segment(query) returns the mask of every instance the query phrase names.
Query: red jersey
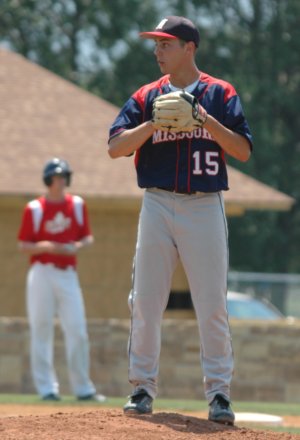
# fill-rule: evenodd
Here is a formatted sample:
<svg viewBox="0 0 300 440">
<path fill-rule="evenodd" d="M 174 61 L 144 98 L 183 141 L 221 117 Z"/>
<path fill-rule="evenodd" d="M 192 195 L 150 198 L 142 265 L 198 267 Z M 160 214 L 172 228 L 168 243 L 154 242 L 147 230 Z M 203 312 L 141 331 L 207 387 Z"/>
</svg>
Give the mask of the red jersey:
<svg viewBox="0 0 300 440">
<path fill-rule="evenodd" d="M 19 241 L 34 242 L 45 241 L 49 241 L 66 244 L 81 240 L 86 237 L 91 235 L 86 206 L 84 200 L 80 197 L 66 194 L 63 201 L 59 202 L 49 201 L 43 196 L 28 203 L 24 209 L 22 221 L 18 236 Z M 44 253 L 37 255 L 31 255 L 30 260 L 31 264 L 35 262 L 39 262 L 44 264 L 51 263 L 59 267 L 64 268 L 68 266 L 76 266 L 77 260 L 75 255 L 64 255 Z"/>
</svg>

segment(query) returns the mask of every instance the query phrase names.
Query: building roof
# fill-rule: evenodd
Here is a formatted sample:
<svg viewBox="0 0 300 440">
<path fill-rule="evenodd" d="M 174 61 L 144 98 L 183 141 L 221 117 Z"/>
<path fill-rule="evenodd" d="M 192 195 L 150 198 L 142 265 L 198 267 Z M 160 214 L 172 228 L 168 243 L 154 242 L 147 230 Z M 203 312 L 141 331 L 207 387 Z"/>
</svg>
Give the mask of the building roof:
<svg viewBox="0 0 300 440">
<path fill-rule="evenodd" d="M 104 100 L 89 93 L 49 71 L 29 61 L 22 56 L 0 48 L 0 137 L 1 141 L 0 158 L 0 195 L 35 195 L 45 191 L 41 179 L 41 171 L 46 161 L 53 157 L 61 157 L 68 160 L 74 172 L 72 191 L 88 197 L 112 200 L 140 199 L 142 192 L 137 186 L 135 172 L 132 158 L 121 158 L 113 161 L 107 154 L 107 143 L 109 127 L 119 111 L 117 107 Z M 241 213 L 246 209 L 276 209 L 285 210 L 290 208 L 293 202 L 292 198 L 243 174 L 229 166 L 230 191 L 225 192 L 226 204 L 237 213 Z"/>
</svg>

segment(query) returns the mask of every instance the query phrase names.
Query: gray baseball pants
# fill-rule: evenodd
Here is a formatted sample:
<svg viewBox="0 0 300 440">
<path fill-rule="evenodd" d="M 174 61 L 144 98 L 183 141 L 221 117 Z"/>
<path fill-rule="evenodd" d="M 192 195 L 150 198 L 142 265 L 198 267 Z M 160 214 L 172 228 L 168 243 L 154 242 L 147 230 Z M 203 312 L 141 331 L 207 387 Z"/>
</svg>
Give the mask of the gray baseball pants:
<svg viewBox="0 0 300 440">
<path fill-rule="evenodd" d="M 233 356 L 226 304 L 228 259 L 228 235 L 222 193 L 198 193 L 194 195 L 183 195 L 152 188 L 145 191 L 139 222 L 133 277 L 133 287 L 128 301 L 131 312 L 131 328 L 128 346 L 129 362 L 129 381 L 134 387 L 134 394 L 144 388 L 154 399 L 157 394 L 157 388 L 161 342 L 161 324 L 169 296 L 173 274 L 180 257 L 188 280 L 199 329 L 201 343 L 200 354 L 204 378 L 204 388 L 207 401 L 211 402 L 216 394 L 220 393 L 230 399 L 230 385 L 233 372 Z"/>
</svg>

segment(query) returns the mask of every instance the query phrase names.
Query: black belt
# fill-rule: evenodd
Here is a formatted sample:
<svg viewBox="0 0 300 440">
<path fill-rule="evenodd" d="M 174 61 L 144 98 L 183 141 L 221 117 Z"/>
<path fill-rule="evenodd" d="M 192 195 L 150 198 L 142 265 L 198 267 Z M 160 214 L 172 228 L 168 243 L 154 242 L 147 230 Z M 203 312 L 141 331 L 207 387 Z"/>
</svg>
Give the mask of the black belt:
<svg viewBox="0 0 300 440">
<path fill-rule="evenodd" d="M 159 187 L 155 187 L 158 189 L 159 189 L 170 192 L 175 193 L 188 195 L 192 195 L 197 193 L 197 191 L 191 191 L 189 192 L 181 190 L 176 190 L 173 188 Z"/>
</svg>

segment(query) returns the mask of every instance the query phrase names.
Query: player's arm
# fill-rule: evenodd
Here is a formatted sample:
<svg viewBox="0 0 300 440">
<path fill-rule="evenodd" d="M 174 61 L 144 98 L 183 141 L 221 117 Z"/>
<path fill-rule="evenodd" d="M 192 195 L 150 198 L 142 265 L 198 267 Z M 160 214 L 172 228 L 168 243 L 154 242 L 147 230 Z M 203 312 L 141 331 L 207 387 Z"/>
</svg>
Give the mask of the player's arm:
<svg viewBox="0 0 300 440">
<path fill-rule="evenodd" d="M 19 250 L 23 253 L 29 255 L 37 255 L 46 253 L 50 254 L 69 255 L 75 254 L 81 249 L 92 244 L 93 244 L 94 240 L 93 236 L 88 236 L 77 241 L 69 243 L 60 243 L 48 241 L 30 242 L 19 241 Z"/>
<path fill-rule="evenodd" d="M 77 254 L 78 251 L 93 244 L 94 240 L 93 236 L 88 236 L 79 240 L 72 242 L 64 244 L 58 244 L 59 252 L 57 253 L 64 255 L 73 255 Z"/>
<path fill-rule="evenodd" d="M 124 156 L 128 156 L 135 152 L 138 149 L 151 137 L 155 130 L 153 126 L 151 121 L 147 121 L 134 128 L 125 130 L 119 134 L 113 137 L 109 140 L 108 151 L 111 158 L 116 158 Z"/>
<path fill-rule="evenodd" d="M 64 254 L 68 253 L 64 248 L 64 244 L 48 241 L 44 240 L 46 241 L 31 242 L 27 241 L 19 241 L 18 244 L 19 250 L 23 253 L 29 255 L 37 255 L 46 253 L 51 254 Z"/>
<path fill-rule="evenodd" d="M 245 162 L 250 158 L 251 153 L 251 149 L 249 141 L 243 136 L 231 130 L 224 126 L 214 118 L 210 115 L 207 115 L 207 119 L 203 126 L 212 136 L 215 140 L 225 152 L 233 157 L 238 160 Z"/>
<path fill-rule="evenodd" d="M 207 112 L 200 104 L 194 96 L 184 91 L 177 91 L 157 97 L 154 101 L 152 123 L 155 128 L 176 133 L 182 132 L 190 132 L 199 127 L 203 127 L 211 134 L 213 138 L 224 151 L 235 158 L 241 161 L 247 161 L 251 153 L 251 141 L 246 139 L 248 134 L 241 108 L 238 100 L 228 101 L 224 110 L 226 117 L 223 125 Z M 226 127 L 237 127 L 236 132 Z M 238 133 L 245 133 L 245 136 Z"/>
<path fill-rule="evenodd" d="M 94 237 L 91 235 L 89 235 L 73 243 L 71 245 L 73 244 L 74 248 L 74 253 L 75 253 L 81 249 L 89 246 L 93 244 L 94 242 Z"/>
</svg>

